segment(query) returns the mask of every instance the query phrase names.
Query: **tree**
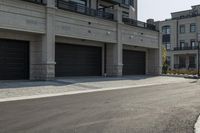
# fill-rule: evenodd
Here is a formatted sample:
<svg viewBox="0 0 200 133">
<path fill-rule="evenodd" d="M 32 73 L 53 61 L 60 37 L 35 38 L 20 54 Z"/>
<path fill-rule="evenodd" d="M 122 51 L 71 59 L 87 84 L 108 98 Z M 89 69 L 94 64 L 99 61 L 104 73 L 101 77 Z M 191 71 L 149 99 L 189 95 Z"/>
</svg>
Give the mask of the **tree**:
<svg viewBox="0 0 200 133">
<path fill-rule="evenodd" d="M 166 74 L 168 69 L 167 58 L 167 51 L 165 47 L 162 47 L 162 67 L 163 65 L 162 70 L 163 74 Z"/>
</svg>

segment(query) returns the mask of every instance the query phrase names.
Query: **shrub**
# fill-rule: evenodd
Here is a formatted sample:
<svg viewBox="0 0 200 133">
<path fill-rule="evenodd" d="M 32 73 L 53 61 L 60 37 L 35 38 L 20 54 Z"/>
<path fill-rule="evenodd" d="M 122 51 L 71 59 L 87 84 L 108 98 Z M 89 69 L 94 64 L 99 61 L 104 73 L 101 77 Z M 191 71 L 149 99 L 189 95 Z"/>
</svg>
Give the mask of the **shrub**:
<svg viewBox="0 0 200 133">
<path fill-rule="evenodd" d="M 193 75 L 197 75 L 198 73 L 198 71 L 196 70 L 168 70 L 167 73 L 170 74 L 182 74 Z"/>
</svg>

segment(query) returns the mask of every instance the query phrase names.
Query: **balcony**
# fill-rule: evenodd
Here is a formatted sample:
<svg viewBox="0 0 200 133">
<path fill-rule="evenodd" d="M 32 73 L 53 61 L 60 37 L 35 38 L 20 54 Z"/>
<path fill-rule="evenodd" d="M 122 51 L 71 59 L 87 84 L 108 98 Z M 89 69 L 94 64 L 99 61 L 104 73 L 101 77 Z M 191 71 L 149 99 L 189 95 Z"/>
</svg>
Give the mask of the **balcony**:
<svg viewBox="0 0 200 133">
<path fill-rule="evenodd" d="M 138 27 L 141 28 L 143 28 L 151 30 L 157 31 L 156 28 L 156 26 L 151 24 L 146 23 L 136 20 L 128 18 L 123 18 L 122 20 L 124 23 L 125 24 Z"/>
<path fill-rule="evenodd" d="M 60 9 L 69 11 L 78 13 L 89 16 L 100 18 L 113 21 L 114 19 L 114 15 L 112 13 L 108 13 L 108 12 L 102 10 L 98 10 L 90 8 L 87 7 L 78 3 L 74 2 L 71 1 L 67 2 L 63 0 L 57 0 L 57 7 Z"/>
<path fill-rule="evenodd" d="M 174 47 L 174 51 L 187 50 L 198 50 L 198 46 L 187 46 L 183 47 Z"/>
<path fill-rule="evenodd" d="M 46 0 L 21 0 L 24 1 L 29 2 L 37 4 L 46 5 Z"/>
</svg>

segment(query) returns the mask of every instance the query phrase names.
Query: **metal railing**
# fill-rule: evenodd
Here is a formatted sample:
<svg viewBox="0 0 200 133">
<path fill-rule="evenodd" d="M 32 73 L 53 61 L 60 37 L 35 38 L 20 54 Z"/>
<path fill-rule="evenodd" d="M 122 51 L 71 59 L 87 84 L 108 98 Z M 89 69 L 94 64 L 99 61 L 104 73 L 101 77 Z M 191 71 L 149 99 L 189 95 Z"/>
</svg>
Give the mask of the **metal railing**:
<svg viewBox="0 0 200 133">
<path fill-rule="evenodd" d="M 174 64 L 174 68 L 177 69 L 196 69 L 197 65 L 195 64 L 189 64 L 187 68 L 186 65 L 187 64 Z"/>
<path fill-rule="evenodd" d="M 86 7 L 85 5 L 81 5 L 81 4 L 75 2 L 69 1 L 68 2 L 63 0 L 57 0 L 57 6 L 60 10 L 61 9 L 69 11 L 78 13 L 94 17 L 96 17 L 108 20 L 114 20 L 114 15 L 112 13 L 108 13 L 108 12 L 102 10 L 98 10 Z"/>
<path fill-rule="evenodd" d="M 189 68 L 195 69 L 197 65 L 195 64 L 189 64 Z"/>
<path fill-rule="evenodd" d="M 187 50 L 198 50 L 198 46 L 187 46 L 183 47 L 174 47 L 174 51 Z"/>
<path fill-rule="evenodd" d="M 143 28 L 151 30 L 157 31 L 156 28 L 156 26 L 154 25 L 143 22 L 136 20 L 128 18 L 122 18 L 122 20 L 124 23 L 125 24 L 129 25 Z"/>
<path fill-rule="evenodd" d="M 190 14 L 183 16 L 175 17 L 169 20 L 176 20 L 190 18 L 200 16 L 199 12 L 198 14 Z"/>
<path fill-rule="evenodd" d="M 186 64 L 174 64 L 174 68 L 177 69 L 181 69 L 186 68 Z"/>
<path fill-rule="evenodd" d="M 21 0 L 24 1 L 38 4 L 46 5 L 46 0 Z"/>
</svg>

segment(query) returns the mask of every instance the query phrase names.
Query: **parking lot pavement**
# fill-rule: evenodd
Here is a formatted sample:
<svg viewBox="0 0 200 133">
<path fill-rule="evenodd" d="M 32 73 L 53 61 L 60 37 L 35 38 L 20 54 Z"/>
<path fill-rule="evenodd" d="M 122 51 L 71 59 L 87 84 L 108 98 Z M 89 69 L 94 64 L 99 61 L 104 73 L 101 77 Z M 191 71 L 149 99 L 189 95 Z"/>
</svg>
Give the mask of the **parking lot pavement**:
<svg viewBox="0 0 200 133">
<path fill-rule="evenodd" d="M 143 87 L 138 87 L 126 89 L 114 90 L 81 94 L 45 98 L 26 100 L 7 102 L 0 102 L 0 133 L 194 133 L 195 124 L 200 113 L 200 87 L 194 82 L 189 83 L 185 82 L 181 82 L 179 83 L 173 83 L 161 85 L 155 85 Z"/>
<path fill-rule="evenodd" d="M 187 79 L 179 77 L 159 76 L 128 76 L 124 77 L 116 77 L 118 78 L 110 77 L 82 77 L 60 78 L 53 81 L 0 81 L 0 101 L 7 101 L 36 98 L 63 95 L 88 92 L 101 91 L 116 89 L 123 89 L 135 87 L 146 86 L 154 85 L 167 84 L 173 83 L 188 82 L 196 82 L 196 80 L 192 79 Z"/>
</svg>

